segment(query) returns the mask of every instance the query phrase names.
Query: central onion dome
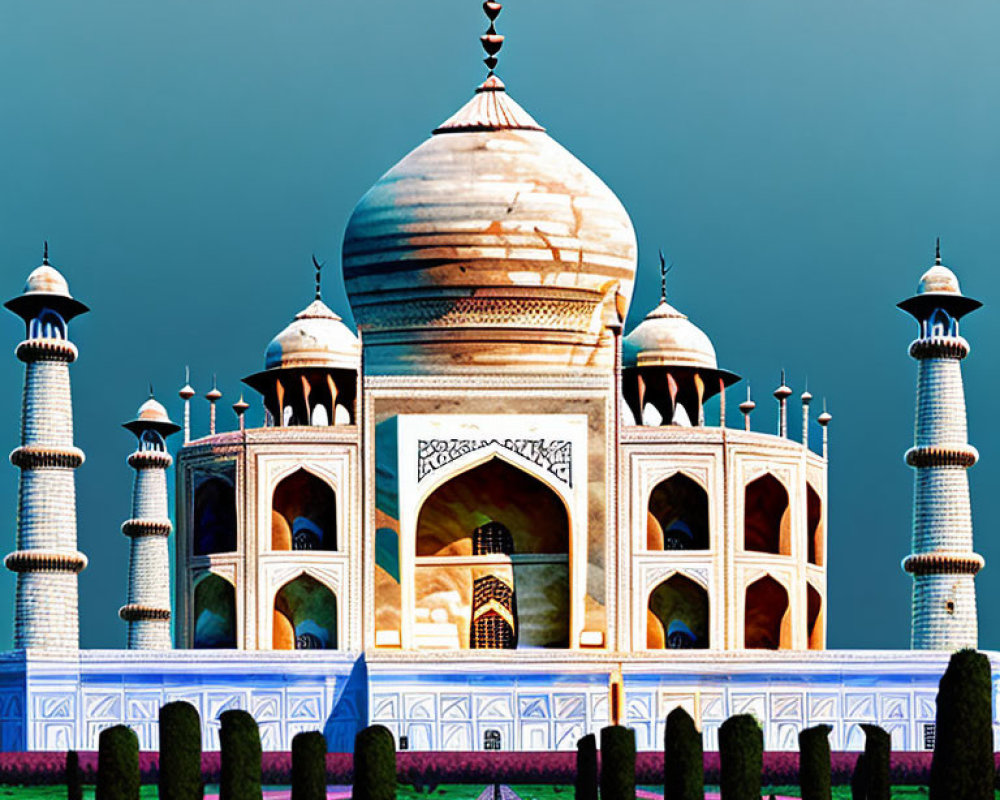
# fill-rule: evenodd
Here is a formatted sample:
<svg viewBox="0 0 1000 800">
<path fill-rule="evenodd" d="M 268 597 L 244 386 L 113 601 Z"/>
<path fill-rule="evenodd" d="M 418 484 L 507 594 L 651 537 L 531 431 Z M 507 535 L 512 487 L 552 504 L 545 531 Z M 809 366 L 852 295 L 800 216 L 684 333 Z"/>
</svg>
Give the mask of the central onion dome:
<svg viewBox="0 0 1000 800">
<path fill-rule="evenodd" d="M 358 202 L 347 227 L 343 248 L 343 268 L 347 292 L 365 349 L 365 370 L 374 374 L 437 373 L 475 369 L 557 371 L 570 367 L 609 367 L 613 362 L 613 341 L 605 327 L 615 305 L 630 298 L 635 273 L 636 241 L 630 218 L 617 197 L 592 171 L 546 134 L 543 128 L 508 95 L 502 82 L 492 73 L 467 104 L 383 176 Z M 492 26 L 483 40 L 492 70 L 501 39 Z"/>
</svg>

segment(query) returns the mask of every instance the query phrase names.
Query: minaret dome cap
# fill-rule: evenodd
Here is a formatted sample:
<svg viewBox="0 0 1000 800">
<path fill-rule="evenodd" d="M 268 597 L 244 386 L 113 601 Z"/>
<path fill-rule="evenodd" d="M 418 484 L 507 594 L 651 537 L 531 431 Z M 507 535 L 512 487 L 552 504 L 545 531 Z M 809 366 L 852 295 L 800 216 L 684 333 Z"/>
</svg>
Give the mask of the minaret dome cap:
<svg viewBox="0 0 1000 800">
<path fill-rule="evenodd" d="M 89 310 L 86 305 L 71 296 L 67 280 L 60 272 L 48 263 L 43 263 L 30 273 L 25 283 L 23 293 L 5 303 L 5 307 L 26 320 L 30 319 L 42 309 L 48 307 L 60 313 L 65 322 Z"/>
<path fill-rule="evenodd" d="M 957 319 L 981 307 L 982 302 L 962 294 L 958 278 L 953 271 L 941 263 L 940 250 L 938 250 L 934 265 L 924 272 L 920 279 L 916 294 L 899 303 L 897 306 L 919 319 L 925 319 L 937 308 L 942 308 Z"/>
<path fill-rule="evenodd" d="M 936 264 L 924 273 L 919 282 L 917 293 L 921 295 L 928 294 L 944 293 L 961 295 L 958 278 L 952 270 L 940 264 Z"/>
<path fill-rule="evenodd" d="M 140 406 L 135 419 L 124 424 L 123 426 L 138 436 L 145 430 L 155 430 L 165 437 L 180 430 L 180 426 L 171 421 L 165 407 L 154 398 L 150 397 Z"/>
</svg>

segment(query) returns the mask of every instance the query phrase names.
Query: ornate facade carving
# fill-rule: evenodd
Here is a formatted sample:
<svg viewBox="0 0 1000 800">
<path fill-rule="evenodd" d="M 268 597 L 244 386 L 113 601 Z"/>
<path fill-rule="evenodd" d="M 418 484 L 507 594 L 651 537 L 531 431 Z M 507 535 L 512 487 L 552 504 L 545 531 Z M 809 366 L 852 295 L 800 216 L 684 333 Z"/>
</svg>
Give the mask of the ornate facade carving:
<svg viewBox="0 0 1000 800">
<path fill-rule="evenodd" d="M 419 480 L 466 455 L 488 447 L 497 447 L 516 454 L 537 465 L 569 487 L 573 488 L 572 459 L 572 443 L 564 440 L 524 439 L 441 439 L 419 440 L 417 474 Z"/>
</svg>

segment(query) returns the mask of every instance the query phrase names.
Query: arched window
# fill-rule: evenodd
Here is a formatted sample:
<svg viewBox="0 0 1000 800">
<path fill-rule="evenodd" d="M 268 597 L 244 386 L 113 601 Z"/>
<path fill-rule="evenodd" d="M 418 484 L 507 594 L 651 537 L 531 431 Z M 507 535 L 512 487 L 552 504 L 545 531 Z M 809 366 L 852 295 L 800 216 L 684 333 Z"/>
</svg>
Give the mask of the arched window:
<svg viewBox="0 0 1000 800">
<path fill-rule="evenodd" d="M 746 550 L 785 555 L 791 555 L 789 500 L 787 490 L 774 476 L 769 473 L 749 483 L 745 489 L 744 546 Z"/>
<path fill-rule="evenodd" d="M 32 319 L 29 325 L 29 338 L 66 339 L 66 325 L 61 315 L 51 309 L 45 308 L 36 317 Z"/>
<path fill-rule="evenodd" d="M 709 548 L 709 514 L 707 493 L 698 483 L 680 472 L 655 486 L 650 495 L 647 516 L 647 550 L 703 550 Z"/>
<path fill-rule="evenodd" d="M 311 649 L 338 649 L 338 618 L 336 597 L 328 588 L 310 576 L 303 574 L 281 587 L 274 600 L 272 646 L 274 650 Z"/>
<path fill-rule="evenodd" d="M 808 562 L 819 566 L 823 566 L 824 544 L 824 529 L 822 521 L 822 502 L 820 496 L 811 485 L 807 484 L 807 524 L 808 546 Z"/>
<path fill-rule="evenodd" d="M 139 441 L 139 450 L 143 451 L 166 452 L 166 447 L 165 442 L 161 434 L 153 430 L 147 429 L 142 432 Z"/>
<path fill-rule="evenodd" d="M 745 647 L 749 649 L 787 649 L 791 647 L 790 609 L 788 594 L 784 587 L 770 576 L 765 576 L 752 584 L 746 589 L 744 631 Z"/>
<path fill-rule="evenodd" d="M 336 495 L 331 487 L 321 479 L 303 469 L 298 469 L 279 483 L 274 492 L 272 502 L 272 550 L 310 550 L 333 551 L 337 549 Z"/>
<path fill-rule="evenodd" d="M 824 645 L 822 611 L 822 598 L 820 594 L 811 584 L 807 584 L 807 634 L 808 648 L 816 650 L 823 649 Z"/>
<path fill-rule="evenodd" d="M 459 649 L 475 647 L 564 648 L 569 646 L 570 608 L 569 547 L 569 517 L 563 500 L 541 480 L 497 457 L 448 479 L 425 499 L 418 517 L 416 535 L 414 634 L 416 647 Z"/>
<path fill-rule="evenodd" d="M 318 404 L 312 409 L 311 424 L 313 426 L 329 426 L 329 416 L 326 407 L 322 404 Z"/>
<path fill-rule="evenodd" d="M 949 314 L 944 310 L 939 308 L 934 310 L 930 318 L 929 324 L 930 330 L 930 336 L 934 337 L 953 336 L 957 335 L 957 321 Z"/>
<path fill-rule="evenodd" d="M 657 406 L 650 402 L 644 406 L 642 416 L 642 426 L 658 427 L 662 425 L 664 418 Z"/>
<path fill-rule="evenodd" d="M 225 474 L 206 474 L 196 475 L 194 494 L 193 535 L 193 550 L 195 555 L 207 555 L 217 553 L 232 552 L 236 551 L 236 505 L 233 469 L 228 469 Z"/>
<path fill-rule="evenodd" d="M 647 649 L 703 649 L 709 647 L 709 601 L 707 591 L 695 582 L 678 573 L 655 587 L 649 598 L 647 618 Z"/>
<path fill-rule="evenodd" d="M 235 588 L 229 581 L 215 574 L 209 574 L 196 584 L 194 592 L 194 629 L 193 648 L 198 649 L 232 649 L 236 647 Z"/>
</svg>

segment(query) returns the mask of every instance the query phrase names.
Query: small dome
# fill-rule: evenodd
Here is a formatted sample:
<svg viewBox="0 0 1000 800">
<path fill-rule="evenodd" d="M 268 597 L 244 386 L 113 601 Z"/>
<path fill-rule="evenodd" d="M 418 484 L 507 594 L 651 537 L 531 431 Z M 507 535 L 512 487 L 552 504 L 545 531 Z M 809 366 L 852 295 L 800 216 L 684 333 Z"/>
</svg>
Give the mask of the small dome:
<svg viewBox="0 0 1000 800">
<path fill-rule="evenodd" d="M 137 414 L 137 421 L 150 422 L 157 422 L 172 423 L 164 406 L 152 397 L 151 397 L 139 407 Z"/>
<path fill-rule="evenodd" d="M 356 369 L 359 361 L 359 342 L 355 335 L 329 307 L 317 299 L 295 317 L 294 321 L 276 336 L 268 346 L 265 357 L 265 369 L 305 367 L 315 367 L 341 369 Z"/>
<path fill-rule="evenodd" d="M 70 298 L 68 283 L 61 273 L 50 265 L 44 263 L 30 273 L 25 283 L 24 292 L 34 294 L 40 293 L 60 295 Z"/>
<path fill-rule="evenodd" d="M 623 361 L 625 367 L 677 366 L 717 370 L 717 359 L 713 344 L 707 335 L 684 315 L 663 300 L 623 341 Z"/>
<path fill-rule="evenodd" d="M 923 274 L 920 280 L 917 291 L 918 295 L 933 293 L 944 293 L 961 295 L 958 278 L 950 269 L 940 264 L 936 264 Z"/>
</svg>

